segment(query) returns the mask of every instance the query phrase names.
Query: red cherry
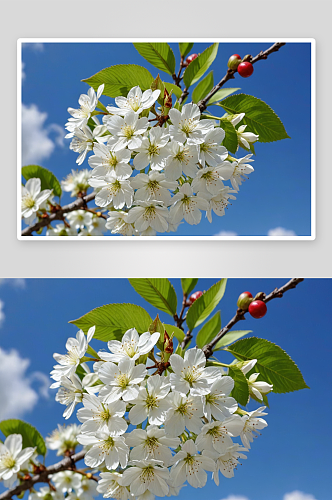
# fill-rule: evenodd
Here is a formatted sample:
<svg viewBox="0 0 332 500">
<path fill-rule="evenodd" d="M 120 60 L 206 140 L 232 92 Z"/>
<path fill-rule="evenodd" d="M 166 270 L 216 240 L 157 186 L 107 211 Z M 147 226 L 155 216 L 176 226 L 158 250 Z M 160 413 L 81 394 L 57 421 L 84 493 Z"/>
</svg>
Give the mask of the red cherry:
<svg viewBox="0 0 332 500">
<path fill-rule="evenodd" d="M 188 56 L 185 61 L 186 65 L 189 65 L 192 61 L 198 57 L 198 54 L 192 54 Z"/>
<path fill-rule="evenodd" d="M 239 54 L 233 54 L 229 59 L 227 64 L 229 69 L 234 70 L 236 70 L 239 65 L 240 64 L 242 60 Z"/>
<path fill-rule="evenodd" d="M 257 319 L 261 318 L 265 315 L 267 311 L 267 307 L 265 303 L 263 301 L 259 300 L 255 300 L 249 305 L 248 310 L 251 316 Z"/>
<path fill-rule="evenodd" d="M 201 291 L 196 291 L 198 292 L 194 292 L 189 298 L 190 299 L 188 299 L 191 304 L 197 300 L 197 299 L 203 295 L 203 292 Z"/>
<path fill-rule="evenodd" d="M 237 70 L 240 75 L 241 76 L 245 78 L 251 76 L 254 70 L 253 65 L 249 62 L 243 62 L 241 63 L 240 63 L 237 69 Z"/>
</svg>

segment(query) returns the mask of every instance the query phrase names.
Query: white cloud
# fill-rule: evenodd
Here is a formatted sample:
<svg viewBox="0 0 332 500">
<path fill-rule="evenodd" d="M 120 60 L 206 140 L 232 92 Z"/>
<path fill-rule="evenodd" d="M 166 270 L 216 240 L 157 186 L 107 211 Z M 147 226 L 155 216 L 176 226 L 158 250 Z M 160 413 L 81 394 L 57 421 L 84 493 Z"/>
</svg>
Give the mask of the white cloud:
<svg viewBox="0 0 332 500">
<path fill-rule="evenodd" d="M 237 233 L 232 231 L 220 231 L 220 232 L 215 234 L 214 236 L 237 236 Z"/>
<path fill-rule="evenodd" d="M 277 227 L 269 230 L 267 235 L 270 236 L 296 236 L 296 233 L 292 230 L 287 229 L 282 227 Z"/>
<path fill-rule="evenodd" d="M 16 288 L 23 289 L 26 287 L 26 280 L 23 278 L 0 278 L 0 286 L 3 285 L 8 284 Z"/>
<path fill-rule="evenodd" d="M 290 493 L 285 494 L 283 498 L 283 500 L 316 500 L 316 499 L 313 495 L 304 493 L 297 490 Z"/>
<path fill-rule="evenodd" d="M 23 46 L 23 48 L 28 48 L 36 52 L 43 52 L 44 50 L 44 44 L 42 43 L 24 43 Z"/>
<path fill-rule="evenodd" d="M 223 500 L 249 500 L 248 497 L 245 497 L 241 495 L 230 495 L 226 498 L 222 499 Z"/>
<path fill-rule="evenodd" d="M 1 327 L 4 321 L 5 317 L 4 311 L 3 310 L 4 306 L 4 302 L 0 299 L 0 327 Z"/>
<path fill-rule="evenodd" d="M 56 146 L 63 146 L 64 129 L 60 126 L 56 124 L 51 124 L 46 127 L 44 125 L 48 115 L 44 112 L 39 111 L 38 107 L 34 104 L 27 106 L 22 103 L 22 164 L 25 165 L 33 163 L 38 163 L 50 157 Z M 52 132 L 56 134 L 54 140 L 49 136 Z"/>
<path fill-rule="evenodd" d="M 22 358 L 16 350 L 5 351 L 0 348 L 0 399 L 1 403 L 0 408 L 0 419 L 13 418 L 21 417 L 25 413 L 32 410 L 36 404 L 40 396 L 49 397 L 45 390 L 46 375 L 39 372 L 32 373 L 31 375 L 27 376 L 26 372 L 30 364 L 30 360 Z M 36 380 L 43 382 L 39 389 L 39 393 L 32 387 L 32 383 Z"/>
</svg>

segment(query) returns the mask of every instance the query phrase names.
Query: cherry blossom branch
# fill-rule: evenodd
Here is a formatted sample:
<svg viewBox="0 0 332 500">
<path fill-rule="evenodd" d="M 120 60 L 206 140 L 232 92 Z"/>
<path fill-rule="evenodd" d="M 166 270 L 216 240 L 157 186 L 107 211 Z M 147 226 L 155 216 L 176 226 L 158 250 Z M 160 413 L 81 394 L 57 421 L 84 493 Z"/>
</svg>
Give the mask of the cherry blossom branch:
<svg viewBox="0 0 332 500">
<path fill-rule="evenodd" d="M 24 491 L 30 489 L 37 483 L 49 483 L 49 476 L 56 473 L 66 470 L 76 470 L 75 463 L 83 459 L 85 455 L 85 449 L 75 454 L 67 457 L 66 457 L 60 461 L 42 470 L 29 479 L 25 480 L 20 484 L 14 488 L 8 490 L 1 494 L 0 495 L 0 500 L 4 500 L 11 499 L 14 495 L 18 495 Z"/>
<path fill-rule="evenodd" d="M 235 315 L 224 328 L 222 328 L 218 334 L 214 338 L 211 342 L 207 344 L 203 347 L 203 351 L 207 359 L 213 354 L 213 348 L 228 332 L 238 321 L 245 319 L 245 314 L 249 311 L 245 311 L 238 308 Z M 262 293 L 259 299 L 266 303 L 276 298 L 281 298 L 286 291 L 296 288 L 297 285 L 305 279 L 303 278 L 293 278 L 280 288 L 275 288 L 268 296 Z M 187 335 L 192 333 L 188 332 Z"/>
<path fill-rule="evenodd" d="M 214 94 L 229 80 L 235 78 L 234 74 L 238 71 L 229 69 L 228 70 L 224 77 L 220 80 L 218 84 L 215 85 L 205 98 L 198 102 L 198 106 L 202 112 L 206 109 L 207 103 Z M 283 46 L 286 44 L 284 43 L 276 43 L 264 51 L 262 51 L 254 57 L 249 57 L 245 59 L 250 62 L 254 65 L 258 60 L 266 59 L 271 53 L 276 52 Z M 179 100 L 180 105 L 189 93 L 187 88 L 185 88 L 182 93 L 181 98 L 180 96 Z"/>
<path fill-rule="evenodd" d="M 64 215 L 70 212 L 80 209 L 86 209 L 88 203 L 95 198 L 95 192 L 91 193 L 91 194 L 78 198 L 73 202 L 65 206 L 58 209 L 50 215 L 44 218 L 35 224 L 24 229 L 21 233 L 22 236 L 30 236 L 33 232 L 38 230 L 49 225 L 52 221 L 59 220 L 64 220 Z"/>
</svg>

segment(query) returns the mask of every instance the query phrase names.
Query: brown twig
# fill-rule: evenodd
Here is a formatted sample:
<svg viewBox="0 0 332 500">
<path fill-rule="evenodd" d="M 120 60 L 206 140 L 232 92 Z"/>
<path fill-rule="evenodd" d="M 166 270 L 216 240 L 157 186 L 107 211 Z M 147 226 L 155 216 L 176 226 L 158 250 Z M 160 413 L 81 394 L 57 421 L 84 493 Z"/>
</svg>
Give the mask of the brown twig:
<svg viewBox="0 0 332 500">
<path fill-rule="evenodd" d="M 30 236 L 33 232 L 38 230 L 49 225 L 52 221 L 59 220 L 64 221 L 64 214 L 80 209 L 85 209 L 88 203 L 96 197 L 94 192 L 90 194 L 83 197 L 78 198 L 73 202 L 63 207 L 59 207 L 56 211 L 47 217 L 44 218 L 40 221 L 35 224 L 24 229 L 21 233 L 22 236 Z"/>
<path fill-rule="evenodd" d="M 224 337 L 237 322 L 245 319 L 245 315 L 248 311 L 237 309 L 235 316 L 231 319 L 227 325 L 223 328 L 220 331 L 214 338 L 211 342 L 207 344 L 203 347 L 203 352 L 208 359 L 213 353 L 213 347 L 218 343 L 220 339 Z M 301 282 L 305 279 L 303 278 L 293 278 L 283 286 L 279 288 L 275 288 L 269 295 L 265 296 L 263 295 L 260 300 L 266 303 L 273 299 L 282 297 L 285 292 L 294 288 Z"/>
<path fill-rule="evenodd" d="M 205 110 L 208 102 L 213 95 L 229 80 L 235 78 L 234 75 L 237 71 L 235 70 L 228 69 L 224 77 L 220 80 L 218 84 L 215 85 L 205 98 L 198 102 L 198 106 L 201 112 Z M 286 44 L 284 43 L 275 43 L 270 47 L 266 50 L 261 52 L 253 58 L 251 57 L 247 59 L 251 64 L 255 64 L 258 60 L 266 59 L 271 53 L 276 52 L 283 46 Z M 187 88 L 186 90 L 185 88 L 179 100 L 180 104 L 188 94 Z"/>
<path fill-rule="evenodd" d="M 75 463 L 83 459 L 85 455 L 85 451 L 83 450 L 76 454 L 66 457 L 59 462 L 48 467 L 37 474 L 36 474 L 30 479 L 26 480 L 14 488 L 8 490 L 0 494 L 0 500 L 4 500 L 11 499 L 14 495 L 18 495 L 23 492 L 33 487 L 37 483 L 49 483 L 49 475 L 57 473 L 66 470 L 71 470 L 75 468 Z"/>
</svg>

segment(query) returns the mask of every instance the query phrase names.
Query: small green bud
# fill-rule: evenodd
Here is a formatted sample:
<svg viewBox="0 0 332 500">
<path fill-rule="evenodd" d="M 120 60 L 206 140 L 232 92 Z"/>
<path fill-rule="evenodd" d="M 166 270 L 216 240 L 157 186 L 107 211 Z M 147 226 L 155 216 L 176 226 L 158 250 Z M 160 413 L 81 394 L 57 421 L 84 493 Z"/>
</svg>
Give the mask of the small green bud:
<svg viewBox="0 0 332 500">
<path fill-rule="evenodd" d="M 243 292 L 239 297 L 237 303 L 238 308 L 239 308 L 242 310 L 246 311 L 253 300 L 254 300 L 251 293 L 249 292 Z"/>
<path fill-rule="evenodd" d="M 236 70 L 238 66 L 242 61 L 240 56 L 237 54 L 235 54 L 231 56 L 228 61 L 228 68 L 232 70 Z"/>
</svg>

